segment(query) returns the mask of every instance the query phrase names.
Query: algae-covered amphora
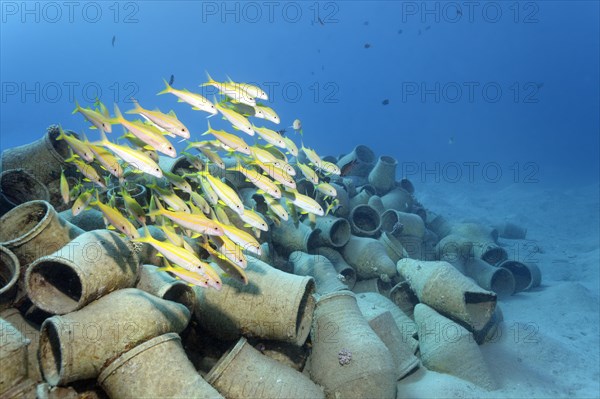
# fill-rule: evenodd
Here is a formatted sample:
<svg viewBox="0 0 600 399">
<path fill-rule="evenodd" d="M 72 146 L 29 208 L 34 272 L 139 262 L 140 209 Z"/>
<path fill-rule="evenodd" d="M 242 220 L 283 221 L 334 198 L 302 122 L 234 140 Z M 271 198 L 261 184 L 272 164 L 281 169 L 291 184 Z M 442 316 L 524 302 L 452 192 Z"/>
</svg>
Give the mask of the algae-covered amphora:
<svg viewBox="0 0 600 399">
<path fill-rule="evenodd" d="M 0 218 L 0 244 L 14 253 L 19 261 L 21 271 L 19 281 L 19 289 L 24 290 L 25 270 L 30 263 L 43 256 L 48 255 L 58 250 L 83 233 L 84 231 L 61 218 L 52 205 L 46 201 L 36 200 L 19 205 L 8 212 Z"/>
<path fill-rule="evenodd" d="M 0 318 L 0 363 L 1 367 L 0 378 L 0 396 L 4 397 L 3 394 L 26 378 L 28 373 L 27 345 L 31 342 L 23 336 L 20 331 L 11 324 L 5 320 Z"/>
<path fill-rule="evenodd" d="M 377 194 L 382 195 L 387 193 L 395 186 L 396 174 L 397 160 L 390 156 L 384 156 L 380 156 L 375 165 L 368 175 L 368 181 L 376 190 Z"/>
<path fill-rule="evenodd" d="M 207 375 L 205 379 L 227 398 L 235 399 L 252 398 L 260 399 L 309 398 L 313 399 L 324 398 L 323 389 L 318 386 L 307 377 L 298 371 L 264 355 L 248 343 L 246 339 L 241 337 L 231 350 L 227 351 Z"/>
<path fill-rule="evenodd" d="M 135 346 L 151 338 L 170 332 L 181 332 L 188 324 L 191 315 L 184 305 L 162 299 L 133 287 L 113 292 L 91 303 L 82 309 L 65 315 L 51 317 L 43 321 L 40 338 L 40 364 L 45 380 L 53 385 L 60 385 L 83 379 L 96 378 L 108 361 L 114 359 Z"/>
<path fill-rule="evenodd" d="M 348 289 L 352 289 L 356 282 L 356 271 L 346 262 L 341 254 L 335 249 L 328 247 L 319 247 L 314 249 L 312 253 L 317 255 L 326 257 L 333 265 L 338 274 L 340 280 Z"/>
<path fill-rule="evenodd" d="M 497 299 L 495 294 L 480 287 L 472 280 L 464 275 L 449 263 L 444 261 L 422 261 L 411 259 L 401 259 L 397 264 L 399 274 L 406 279 L 421 302 L 444 314 L 462 322 L 474 331 L 480 330 L 488 323 L 494 312 Z"/>
<path fill-rule="evenodd" d="M 154 295 L 161 298 L 183 304 L 192 314 L 195 304 L 195 293 L 192 287 L 180 279 L 176 279 L 168 273 L 159 271 L 159 267 L 152 265 L 141 265 L 139 279 L 136 284 L 136 288 Z"/>
<path fill-rule="evenodd" d="M 3 171 L 0 175 L 0 217 L 13 208 L 23 203 L 34 200 L 41 200 L 50 201 L 50 195 L 46 186 L 33 175 L 23 169 L 13 169 Z"/>
<path fill-rule="evenodd" d="M 197 373 L 193 365 L 187 357 L 178 334 L 174 333 L 167 333 L 146 341 L 124 353 L 106 366 L 98 377 L 98 382 L 111 398 L 135 399 L 144 397 L 161 398 L 217 399 L 224 398 Z"/>
<path fill-rule="evenodd" d="M 70 155 L 70 147 L 65 140 L 57 140 L 60 133 L 58 126 L 50 126 L 41 138 L 33 142 L 20 146 L 7 149 L 2 152 L 0 170 L 5 171 L 11 169 L 24 169 L 35 177 L 48 189 L 50 196 L 49 202 L 57 208 L 63 205 L 59 189 L 61 172 L 63 169 L 67 169 L 70 165 L 65 161 Z M 65 133 L 77 136 L 76 133 L 70 131 Z"/>
<path fill-rule="evenodd" d="M 28 377 L 32 380 L 36 382 L 42 381 L 41 373 L 39 365 L 38 353 L 39 341 L 39 334 L 38 326 L 26 320 L 17 308 L 10 308 L 0 312 L 0 317 L 13 325 L 17 329 L 18 329 L 25 338 L 30 341 L 29 345 L 27 346 L 28 354 Z"/>
<path fill-rule="evenodd" d="M 299 346 L 303 344 L 308 336 L 313 315 L 315 282 L 312 277 L 295 275 L 283 272 L 255 258 L 248 256 L 248 265 L 245 271 L 248 277 L 249 283 L 245 285 L 231 278 L 223 278 L 223 286 L 221 290 L 195 288 L 197 301 L 195 306 L 194 317 L 202 327 L 218 338 L 225 340 L 237 339 L 243 334 L 249 334 L 257 338 L 289 342 Z"/>
<path fill-rule="evenodd" d="M 352 234 L 358 236 L 375 238 L 379 235 L 381 223 L 379 212 L 374 208 L 367 204 L 361 204 L 355 206 L 350 212 L 348 219 L 351 227 Z"/>
<path fill-rule="evenodd" d="M 0 311 L 11 307 L 16 296 L 17 292 L 19 275 L 20 275 L 20 266 L 19 261 L 15 255 L 8 249 L 0 245 Z"/>
<path fill-rule="evenodd" d="M 496 384 L 489 370 L 481 352 L 471 333 L 459 324 L 441 315 L 429 306 L 419 303 L 415 308 L 415 321 L 418 329 L 419 343 L 423 365 L 427 368 L 438 372 L 450 374 L 462 379 L 469 381 L 488 390 L 496 389 Z"/>
<path fill-rule="evenodd" d="M 139 274 L 139 259 L 135 251 L 135 244 L 128 239 L 110 230 L 94 230 L 81 235 L 54 253 L 40 258 L 30 264 L 26 271 L 25 284 L 29 296 L 33 303 L 41 309 L 54 314 L 63 314 L 77 310 L 94 300 L 113 291 L 134 286 Z"/>
<path fill-rule="evenodd" d="M 360 237 L 352 235 L 347 244 L 342 248 L 342 254 L 347 263 L 356 269 L 358 279 L 380 278 L 384 276 L 391 278 L 396 275 L 396 269 L 394 263 L 387 254 L 382 244 L 373 238 Z"/>
<path fill-rule="evenodd" d="M 358 307 L 355 294 L 348 291 L 340 291 L 320 297 L 317 302 L 311 334 L 312 348 L 310 371 L 312 380 L 324 387 L 327 398 L 395 398 L 397 370 L 388 349 L 371 328 Z"/>
<path fill-rule="evenodd" d="M 336 291 L 347 289 L 346 285 L 342 283 L 336 270 L 332 263 L 326 257 L 319 254 L 312 255 L 300 251 L 296 251 L 290 254 L 289 260 L 293 265 L 295 274 L 303 276 L 312 276 L 315 280 L 316 290 L 317 294 L 324 294 Z"/>
<path fill-rule="evenodd" d="M 358 145 L 353 150 L 353 151 L 345 155 L 338 160 L 337 164 L 344 173 L 345 175 L 354 176 L 367 177 L 370 172 L 373 168 L 375 164 L 375 154 L 372 149 L 365 145 Z"/>
</svg>

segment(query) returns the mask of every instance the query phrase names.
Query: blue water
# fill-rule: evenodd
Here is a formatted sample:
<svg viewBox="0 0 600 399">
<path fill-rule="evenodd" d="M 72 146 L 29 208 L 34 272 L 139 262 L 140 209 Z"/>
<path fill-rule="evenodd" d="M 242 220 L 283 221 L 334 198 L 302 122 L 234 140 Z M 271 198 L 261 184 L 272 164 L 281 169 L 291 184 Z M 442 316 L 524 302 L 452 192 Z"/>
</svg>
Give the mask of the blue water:
<svg viewBox="0 0 600 399">
<path fill-rule="evenodd" d="M 421 184 L 437 180 L 467 179 L 523 183 L 559 180 L 597 182 L 599 175 L 599 7 L 596 1 L 480 2 L 471 7 L 465 2 L 354 1 L 334 2 L 197 2 L 193 1 L 97 2 L 1 2 L 1 149 L 36 141 L 52 123 L 98 138 L 79 115 L 71 115 L 75 98 L 83 105 L 91 105 L 97 95 L 111 108 L 114 101 L 126 110 L 132 95 L 147 108 L 174 109 L 196 138 L 206 129 L 205 113 L 193 111 L 170 96 L 155 96 L 163 87 L 162 80 L 174 75 L 174 87 L 198 91 L 207 70 L 215 78 L 259 83 L 270 95 L 269 105 L 281 115 L 283 128 L 299 117 L 304 127 L 304 143 L 324 155 L 346 153 L 359 143 L 367 144 L 378 154 L 387 154 L 399 159 L 399 171 Z"/>
</svg>

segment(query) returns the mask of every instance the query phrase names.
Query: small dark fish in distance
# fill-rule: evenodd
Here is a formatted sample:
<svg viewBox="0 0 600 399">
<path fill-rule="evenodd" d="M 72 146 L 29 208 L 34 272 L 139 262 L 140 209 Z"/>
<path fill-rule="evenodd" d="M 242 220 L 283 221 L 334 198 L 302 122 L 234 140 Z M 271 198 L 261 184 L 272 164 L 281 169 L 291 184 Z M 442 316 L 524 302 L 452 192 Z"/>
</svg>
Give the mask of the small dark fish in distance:
<svg viewBox="0 0 600 399">
<path fill-rule="evenodd" d="M 398 34 L 402 34 L 403 32 L 402 28 L 401 30 L 400 28 L 398 31 Z"/>
<path fill-rule="evenodd" d="M 170 76 L 169 85 L 171 86 L 174 82 L 174 80 L 175 78 L 173 74 Z"/>
<path fill-rule="evenodd" d="M 318 17 L 318 22 L 321 23 L 319 24 L 323 26 L 324 24 L 324 22 L 320 19 L 322 18 Z"/>
<path fill-rule="evenodd" d="M 385 99 L 382 101 L 382 105 L 388 105 L 389 103 L 389 99 Z"/>
<path fill-rule="evenodd" d="M 364 46 L 365 49 L 367 49 L 371 47 L 372 46 L 368 43 L 365 43 Z"/>
<path fill-rule="evenodd" d="M 457 15 L 458 15 L 462 16 L 463 14 L 461 10 L 459 9 L 456 10 Z"/>
<path fill-rule="evenodd" d="M 356 159 L 352 161 L 342 167 L 341 170 L 340 176 L 345 176 L 349 175 L 354 167 L 357 163 Z"/>
<path fill-rule="evenodd" d="M 369 24 L 369 21 L 365 21 L 363 24 L 366 26 L 370 25 Z"/>
<path fill-rule="evenodd" d="M 432 27 L 429 25 L 425 27 L 425 30 L 428 30 Z"/>
<path fill-rule="evenodd" d="M 116 37 L 117 36 L 113 35 L 112 40 L 112 47 L 114 47 L 116 39 Z"/>
<path fill-rule="evenodd" d="M 284 136 L 286 132 L 286 129 L 281 129 L 276 132 L 278 133 L 282 136 Z"/>
</svg>

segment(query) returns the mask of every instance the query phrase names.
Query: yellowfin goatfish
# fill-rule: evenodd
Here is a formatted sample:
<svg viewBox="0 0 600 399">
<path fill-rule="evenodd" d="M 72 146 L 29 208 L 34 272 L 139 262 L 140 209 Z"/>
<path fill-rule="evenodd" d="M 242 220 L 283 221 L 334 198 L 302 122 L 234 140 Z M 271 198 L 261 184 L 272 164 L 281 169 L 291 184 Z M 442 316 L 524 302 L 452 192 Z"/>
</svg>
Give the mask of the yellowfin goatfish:
<svg viewBox="0 0 600 399">
<path fill-rule="evenodd" d="M 199 244 L 203 248 L 210 254 L 215 264 L 220 268 L 232 278 L 240 282 L 245 285 L 249 282 L 246 274 L 244 270 L 240 266 L 236 264 L 228 258 L 211 247 L 209 243 Z"/>
<path fill-rule="evenodd" d="M 59 126 L 59 134 L 55 140 L 65 140 L 74 153 L 78 155 L 87 162 L 93 162 L 94 158 L 93 152 L 89 149 L 88 144 L 80 140 L 74 136 L 68 134 Z"/>
<path fill-rule="evenodd" d="M 142 207 L 129 193 L 123 186 L 121 189 L 121 195 L 123 199 L 125 207 L 131 216 L 138 220 L 143 225 L 146 221 L 146 213 Z"/>
<path fill-rule="evenodd" d="M 159 178 L 163 177 L 162 171 L 157 163 L 144 153 L 126 146 L 119 145 L 109 142 L 103 132 L 101 132 L 102 138 L 97 144 L 101 145 L 107 148 L 127 163 L 133 168 L 137 169 L 143 172 Z"/>
<path fill-rule="evenodd" d="M 268 227 L 267 223 L 262 216 L 258 213 L 254 211 L 249 209 L 245 209 L 243 214 L 239 216 L 246 224 L 250 226 L 258 229 L 262 231 L 268 231 Z"/>
<path fill-rule="evenodd" d="M 216 130 L 211 127 L 210 123 L 208 123 L 208 130 L 201 135 L 211 134 L 214 136 L 222 143 L 233 150 L 241 153 L 247 155 L 252 154 L 248 145 L 243 139 L 236 135 L 226 132 L 223 130 Z"/>
<path fill-rule="evenodd" d="M 283 220 L 287 221 L 289 218 L 289 214 L 281 204 L 273 198 L 267 195 L 263 196 L 270 210 L 277 216 Z"/>
<path fill-rule="evenodd" d="M 230 109 L 224 107 L 217 103 L 215 106 L 232 125 L 236 128 L 251 136 L 254 136 L 254 131 L 250 122 L 247 118 L 240 114 Z"/>
<path fill-rule="evenodd" d="M 243 90 L 238 84 L 226 82 L 217 82 L 206 72 L 208 82 L 204 83 L 199 86 L 203 87 L 208 86 L 212 86 L 218 89 L 220 93 L 232 99 L 237 102 L 248 105 L 252 107 L 256 105 L 256 101 L 254 97 L 250 95 L 247 91 Z"/>
<path fill-rule="evenodd" d="M 287 137 L 283 136 L 282 138 L 285 143 L 286 147 L 291 155 L 295 157 L 299 156 L 298 155 L 298 149 L 296 145 L 292 140 Z"/>
<path fill-rule="evenodd" d="M 245 83 L 239 83 L 233 82 L 229 77 L 230 84 L 234 85 L 238 87 L 242 90 L 246 92 L 250 97 L 257 98 L 264 100 L 268 100 L 268 97 L 266 93 L 259 87 L 251 84 Z"/>
<path fill-rule="evenodd" d="M 209 214 L 211 209 L 210 206 L 204 197 L 200 194 L 196 192 L 192 191 L 193 192 L 189 193 L 192 201 L 196 206 L 200 208 L 201 212 L 205 214 Z"/>
<path fill-rule="evenodd" d="M 245 116 L 251 116 L 263 119 L 265 118 L 261 110 L 256 107 L 258 106 L 251 106 L 237 102 L 228 102 L 230 103 L 225 103 L 229 108 Z"/>
<path fill-rule="evenodd" d="M 150 213 L 149 216 L 164 216 L 183 228 L 192 230 L 201 234 L 214 235 L 219 236 L 224 234 L 223 229 L 213 221 L 202 214 L 195 214 L 183 212 L 175 212 L 165 209 L 160 203 L 160 201 L 155 201 L 158 208 L 157 210 Z"/>
<path fill-rule="evenodd" d="M 219 202 L 219 197 L 217 193 L 212 187 L 208 180 L 208 179 L 201 177 L 203 176 L 198 176 L 198 181 L 202 189 L 203 193 L 206 198 L 206 199 L 210 204 L 215 205 Z"/>
<path fill-rule="evenodd" d="M 139 237 L 139 234 L 136 229 L 130 221 L 126 218 L 116 209 L 104 204 L 98 200 L 97 193 L 96 196 L 96 200 L 90 203 L 91 206 L 97 207 L 104 216 L 107 221 L 114 227 L 129 238 L 134 239 Z"/>
<path fill-rule="evenodd" d="M 302 144 L 301 148 L 306 156 L 310 161 L 316 168 L 323 169 L 323 162 L 321 159 L 314 150 L 310 149 L 306 147 Z"/>
<path fill-rule="evenodd" d="M 257 160 L 253 162 L 255 163 L 265 172 L 275 180 L 285 186 L 292 189 L 296 189 L 296 184 L 294 179 L 283 169 L 278 168 L 275 164 L 271 163 L 266 164 Z"/>
<path fill-rule="evenodd" d="M 200 94 L 193 93 L 187 90 L 179 90 L 175 89 L 169 85 L 169 84 L 166 80 L 164 81 L 166 88 L 160 92 L 156 95 L 160 95 L 170 93 L 178 97 L 178 102 L 185 102 L 192 106 L 194 110 L 199 110 L 207 112 L 213 115 L 217 114 L 217 110 L 214 104 Z"/>
<path fill-rule="evenodd" d="M 163 174 L 169 181 L 174 186 L 179 189 L 190 194 L 194 191 L 193 190 L 191 186 L 187 180 L 183 177 L 179 175 L 170 172 L 164 171 L 163 170 Z"/>
<path fill-rule="evenodd" d="M 225 170 L 225 163 L 217 153 L 212 151 L 205 147 L 199 147 L 198 150 L 203 153 L 204 156 L 209 160 L 220 168 Z"/>
<path fill-rule="evenodd" d="M 64 203 L 67 204 L 70 202 L 70 192 L 68 182 L 63 170 L 61 170 L 60 183 L 60 190 L 62 198 Z"/>
<path fill-rule="evenodd" d="M 285 192 L 284 195 L 287 198 L 296 206 L 307 212 L 320 216 L 324 216 L 324 211 L 319 203 L 312 198 L 308 196 L 301 194 L 295 190 L 291 192 Z"/>
<path fill-rule="evenodd" d="M 268 128 L 262 127 L 253 126 L 253 130 L 264 140 L 273 145 L 280 148 L 286 148 L 286 144 L 281 135 L 277 132 Z"/>
<path fill-rule="evenodd" d="M 235 190 L 217 178 L 206 172 L 200 172 L 201 178 L 203 177 L 207 180 L 211 187 L 218 196 L 220 200 L 224 202 L 227 206 L 239 215 L 242 215 L 244 211 L 244 206 L 241 200 L 235 191 Z"/>
<path fill-rule="evenodd" d="M 93 199 L 93 190 L 91 189 L 80 194 L 76 200 L 75 200 L 71 209 L 73 216 L 77 216 L 84 210 L 85 210 Z"/>
<path fill-rule="evenodd" d="M 204 276 L 213 281 L 216 287 L 220 287 L 221 283 L 220 279 L 216 273 L 209 265 L 202 261 L 193 253 L 184 248 L 175 245 L 169 242 L 157 240 L 151 236 L 146 226 L 144 228 L 145 233 L 143 237 L 137 238 L 131 241 L 145 243 L 149 244 L 153 247 L 169 261 L 179 266 L 192 273 L 199 273 Z"/>
<path fill-rule="evenodd" d="M 116 157 L 106 149 L 104 147 L 96 145 L 90 143 L 88 146 L 95 156 L 95 159 L 107 170 L 114 176 L 121 180 L 124 172 Z"/>
<path fill-rule="evenodd" d="M 336 164 L 326 161 L 321 160 L 321 165 L 316 167 L 327 174 L 331 174 L 338 175 L 342 174 L 340 169 Z"/>
<path fill-rule="evenodd" d="M 220 253 L 242 268 L 247 268 L 247 260 L 240 247 L 225 235 L 218 237 L 212 237 L 211 240 L 215 245 Z"/>
<path fill-rule="evenodd" d="M 109 117 L 108 112 L 102 113 L 97 111 L 90 108 L 82 108 L 75 99 L 75 108 L 72 113 L 74 114 L 78 112 L 82 114 L 94 127 L 105 132 L 111 133 L 112 129 Z M 101 109 L 106 110 L 106 108 L 102 105 Z"/>
<path fill-rule="evenodd" d="M 294 177 L 296 173 L 294 168 L 289 164 L 283 160 L 276 157 L 270 152 L 256 146 L 251 147 L 252 156 L 258 161 L 268 165 L 272 165 L 277 168 L 282 169 L 288 174 Z"/>
<path fill-rule="evenodd" d="M 333 213 L 338 210 L 339 204 L 339 199 L 336 198 L 335 200 L 331 201 L 328 205 L 325 212 L 325 215 L 328 215 L 329 213 Z"/>
<path fill-rule="evenodd" d="M 132 122 L 125 119 L 118 108 L 117 104 L 114 104 L 115 116 L 112 122 L 119 123 L 135 136 L 146 144 L 152 147 L 153 149 L 173 158 L 177 156 L 175 148 L 165 136 L 159 130 L 153 130 L 151 126 L 140 122 Z"/>
<path fill-rule="evenodd" d="M 276 124 L 280 124 L 280 119 L 276 112 L 271 108 L 263 105 L 258 105 L 255 107 L 257 114 L 254 116 L 260 117 L 258 114 L 259 110 L 263 117 L 263 118 L 272 122 Z"/>
<path fill-rule="evenodd" d="M 256 239 L 244 230 L 239 229 L 232 225 L 225 224 L 218 222 L 217 223 L 223 228 L 225 236 L 226 236 L 232 241 L 243 249 L 253 253 L 260 256 L 262 252 L 260 245 Z"/>
<path fill-rule="evenodd" d="M 177 266 L 173 266 L 169 264 L 169 265 L 160 268 L 157 270 L 172 273 L 176 277 L 181 280 L 186 282 L 191 285 L 195 286 L 204 287 L 209 287 L 209 282 L 208 278 L 195 272 L 191 272 L 183 268 Z"/>
<path fill-rule="evenodd" d="M 157 127 L 173 135 L 179 136 L 184 139 L 190 139 L 190 133 L 187 127 L 183 123 L 179 121 L 174 112 L 172 111 L 167 114 L 162 113 L 158 110 L 152 111 L 142 108 L 134 98 L 133 100 L 135 108 L 126 112 L 128 114 L 138 114 L 148 121 L 152 123 Z"/>
<path fill-rule="evenodd" d="M 191 213 L 189 208 L 183 199 L 182 199 L 175 193 L 172 190 L 160 187 L 155 184 L 147 184 L 147 187 L 152 189 L 158 194 L 160 198 L 170 206 L 173 210 L 182 212 Z"/>
<path fill-rule="evenodd" d="M 315 185 L 319 183 L 319 179 L 317 173 L 312 169 L 308 166 L 302 163 L 298 162 L 297 162 L 296 166 L 297 165 L 306 179 Z"/>
<path fill-rule="evenodd" d="M 103 188 L 107 188 L 105 184 L 95 168 L 90 164 L 88 164 L 73 156 L 72 156 L 64 160 L 67 162 L 73 163 L 86 179 L 94 183 Z"/>
<path fill-rule="evenodd" d="M 245 169 L 238 161 L 238 165 L 234 168 L 228 169 L 229 170 L 237 171 L 241 173 L 252 183 L 259 189 L 267 193 L 273 197 L 278 199 L 281 198 L 281 192 L 277 185 L 266 176 L 253 169 Z"/>
<path fill-rule="evenodd" d="M 337 196 L 337 192 L 335 188 L 331 185 L 330 184 L 325 182 L 318 183 L 315 187 L 318 191 L 322 193 L 328 197 L 335 197 Z"/>
</svg>

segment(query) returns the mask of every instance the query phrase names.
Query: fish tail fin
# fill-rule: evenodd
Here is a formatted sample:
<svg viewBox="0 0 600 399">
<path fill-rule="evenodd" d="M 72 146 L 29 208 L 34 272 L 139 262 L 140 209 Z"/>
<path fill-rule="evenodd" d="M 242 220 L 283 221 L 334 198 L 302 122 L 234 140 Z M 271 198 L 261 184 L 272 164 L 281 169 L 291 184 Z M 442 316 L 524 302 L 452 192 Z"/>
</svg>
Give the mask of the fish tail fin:
<svg viewBox="0 0 600 399">
<path fill-rule="evenodd" d="M 211 122 L 207 120 L 208 128 L 203 134 L 202 132 L 202 136 L 204 135 L 211 134 L 212 130 L 213 132 L 214 130 L 211 125 L 210 123 Z"/>
<path fill-rule="evenodd" d="M 103 144 L 104 143 L 108 142 L 108 139 L 105 132 L 102 130 L 100 130 L 100 133 L 101 137 L 99 142 Z M 116 108 L 116 105 L 115 106 Z"/>
<path fill-rule="evenodd" d="M 130 98 L 130 99 L 134 105 L 134 108 L 130 110 L 125 112 L 127 114 L 136 114 L 143 110 L 136 98 Z"/>
<path fill-rule="evenodd" d="M 72 162 L 76 160 L 76 158 L 75 154 L 71 151 L 70 156 L 64 159 L 65 162 Z"/>
<path fill-rule="evenodd" d="M 202 87 L 212 85 L 217 82 L 210 76 L 211 75 L 207 72 L 209 71 L 205 71 L 208 81 L 209 82 L 202 83 L 200 86 Z"/>
<path fill-rule="evenodd" d="M 59 126 L 59 134 L 56 139 L 57 140 L 63 140 L 66 136 L 66 134 L 60 125 Z"/>
<path fill-rule="evenodd" d="M 154 198 L 154 202 L 157 208 L 156 212 L 159 212 L 165 210 L 164 206 L 163 206 L 158 198 L 154 197 L 154 194 L 152 194 Z"/>
<path fill-rule="evenodd" d="M 115 102 L 114 107 L 115 116 L 114 121 L 119 121 L 123 119 L 125 119 L 124 118 L 117 104 Z"/>
<path fill-rule="evenodd" d="M 76 99 L 74 100 L 75 102 L 75 108 L 72 112 L 72 114 L 74 114 L 78 112 L 81 108 Z"/>
<path fill-rule="evenodd" d="M 135 240 L 138 241 L 142 242 L 146 241 L 147 242 L 149 238 L 152 238 L 152 236 L 149 230 L 147 225 L 144 222 L 143 227 L 143 236 Z"/>
<path fill-rule="evenodd" d="M 158 93 L 156 94 L 158 95 L 167 94 L 165 93 L 170 93 L 172 91 L 172 87 L 170 85 L 167 81 L 168 80 L 163 79 L 165 85 L 165 89 Z"/>
<path fill-rule="evenodd" d="M 88 204 L 91 206 L 97 206 L 99 203 L 99 196 L 98 189 L 96 188 L 94 189 L 93 190 L 93 194 L 92 192 L 93 200 Z"/>
</svg>

